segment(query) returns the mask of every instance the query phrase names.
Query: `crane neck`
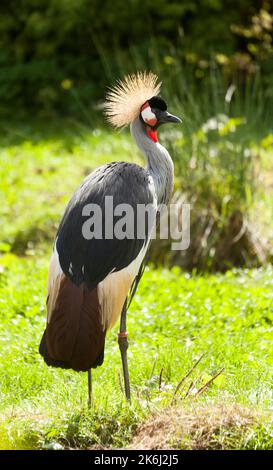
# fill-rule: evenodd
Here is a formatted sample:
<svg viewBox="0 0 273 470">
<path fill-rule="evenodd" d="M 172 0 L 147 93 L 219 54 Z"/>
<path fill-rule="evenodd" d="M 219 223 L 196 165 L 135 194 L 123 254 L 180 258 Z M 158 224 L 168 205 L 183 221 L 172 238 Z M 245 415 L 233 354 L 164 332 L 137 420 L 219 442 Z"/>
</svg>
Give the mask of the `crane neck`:
<svg viewBox="0 0 273 470">
<path fill-rule="evenodd" d="M 174 173 L 174 169 L 173 162 L 167 150 L 158 142 L 154 142 L 146 133 L 145 125 L 137 117 L 132 123 L 130 127 L 131 133 L 135 140 L 137 145 L 144 156 L 147 164 L 147 170 L 153 179 L 158 203 L 163 204 L 168 204 L 171 198 L 173 189 Z"/>
</svg>

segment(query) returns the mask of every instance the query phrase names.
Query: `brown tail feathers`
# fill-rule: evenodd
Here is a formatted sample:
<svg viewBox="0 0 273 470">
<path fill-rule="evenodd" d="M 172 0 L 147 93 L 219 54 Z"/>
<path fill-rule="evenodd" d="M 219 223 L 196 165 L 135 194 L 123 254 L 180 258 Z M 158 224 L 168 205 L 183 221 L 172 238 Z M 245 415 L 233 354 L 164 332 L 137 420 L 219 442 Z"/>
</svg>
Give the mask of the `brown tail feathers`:
<svg viewBox="0 0 273 470">
<path fill-rule="evenodd" d="M 39 351 L 47 364 L 55 367 L 70 368 L 79 371 L 86 371 L 91 368 L 95 368 L 103 363 L 104 353 L 105 336 L 106 332 L 101 323 L 100 309 L 97 292 L 97 289 L 89 290 L 87 286 L 83 284 L 78 287 L 70 281 L 67 277 L 63 276 L 61 280 L 58 284 L 58 292 L 54 294 L 54 304 L 52 305 L 48 323 L 40 344 Z"/>
</svg>

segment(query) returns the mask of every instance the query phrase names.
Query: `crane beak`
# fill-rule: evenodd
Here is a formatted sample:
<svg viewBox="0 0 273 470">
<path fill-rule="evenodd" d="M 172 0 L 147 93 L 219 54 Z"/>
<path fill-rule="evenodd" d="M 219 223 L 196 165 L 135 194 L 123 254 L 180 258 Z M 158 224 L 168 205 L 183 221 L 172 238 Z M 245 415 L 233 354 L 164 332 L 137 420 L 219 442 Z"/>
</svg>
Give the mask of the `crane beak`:
<svg viewBox="0 0 273 470">
<path fill-rule="evenodd" d="M 167 123 L 181 123 L 182 121 L 180 118 L 167 112 L 168 111 L 163 111 L 162 113 L 161 111 L 158 121 L 160 124 Z"/>
</svg>

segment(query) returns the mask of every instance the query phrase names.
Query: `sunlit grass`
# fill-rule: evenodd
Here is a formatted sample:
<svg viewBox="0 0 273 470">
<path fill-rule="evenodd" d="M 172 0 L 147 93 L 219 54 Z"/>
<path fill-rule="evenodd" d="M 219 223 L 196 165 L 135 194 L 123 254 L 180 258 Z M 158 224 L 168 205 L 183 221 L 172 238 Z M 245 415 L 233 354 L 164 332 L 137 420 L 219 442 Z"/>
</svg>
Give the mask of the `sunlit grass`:
<svg viewBox="0 0 273 470">
<path fill-rule="evenodd" d="M 1 317 L 0 340 L 1 362 L 0 371 L 1 393 L 1 405 L 0 448 L 15 448 L 44 447 L 58 443 L 63 446 L 87 447 L 92 445 L 115 446 L 126 445 L 132 437 L 137 425 L 152 412 L 172 403 L 176 385 L 203 353 L 204 358 L 179 392 L 174 402 L 185 407 L 183 399 L 192 379 L 196 382 L 192 393 L 202 386 L 219 370 L 224 367 L 224 372 L 197 401 L 211 400 L 214 404 L 225 403 L 234 403 L 269 411 L 272 402 L 273 292 L 272 269 L 240 272 L 229 272 L 225 275 L 198 277 L 181 274 L 178 270 L 166 271 L 148 269 L 144 276 L 137 294 L 128 314 L 128 327 L 130 338 L 129 358 L 133 396 L 132 406 L 127 405 L 120 389 L 119 372 L 121 368 L 117 339 L 117 327 L 107 335 L 105 358 L 103 366 L 93 372 L 93 405 L 90 411 L 87 407 L 87 375 L 47 367 L 38 353 L 38 346 L 45 323 L 45 290 L 47 267 L 47 256 L 36 260 L 34 256 L 25 259 L 7 255 L 1 259 L 1 276 L 0 301 Z M 159 391 L 159 376 L 162 369 L 162 383 Z M 151 377 L 154 362 L 155 366 Z"/>
</svg>

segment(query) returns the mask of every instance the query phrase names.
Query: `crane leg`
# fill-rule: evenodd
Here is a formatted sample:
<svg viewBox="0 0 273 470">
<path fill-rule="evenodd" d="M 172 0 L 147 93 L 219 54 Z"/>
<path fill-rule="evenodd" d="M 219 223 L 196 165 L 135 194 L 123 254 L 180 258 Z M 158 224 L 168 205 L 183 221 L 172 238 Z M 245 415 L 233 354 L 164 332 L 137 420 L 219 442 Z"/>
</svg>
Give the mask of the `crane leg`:
<svg viewBox="0 0 273 470">
<path fill-rule="evenodd" d="M 92 406 L 91 405 L 92 399 L 92 373 L 90 368 L 88 371 L 88 407 Z"/>
<path fill-rule="evenodd" d="M 121 313 L 120 330 L 118 336 L 118 342 L 121 354 L 123 370 L 124 379 L 125 393 L 126 398 L 129 402 L 131 401 L 130 386 L 129 374 L 127 357 L 128 341 L 128 335 L 126 331 L 126 320 L 127 306 L 127 302 L 126 300 Z"/>
</svg>

